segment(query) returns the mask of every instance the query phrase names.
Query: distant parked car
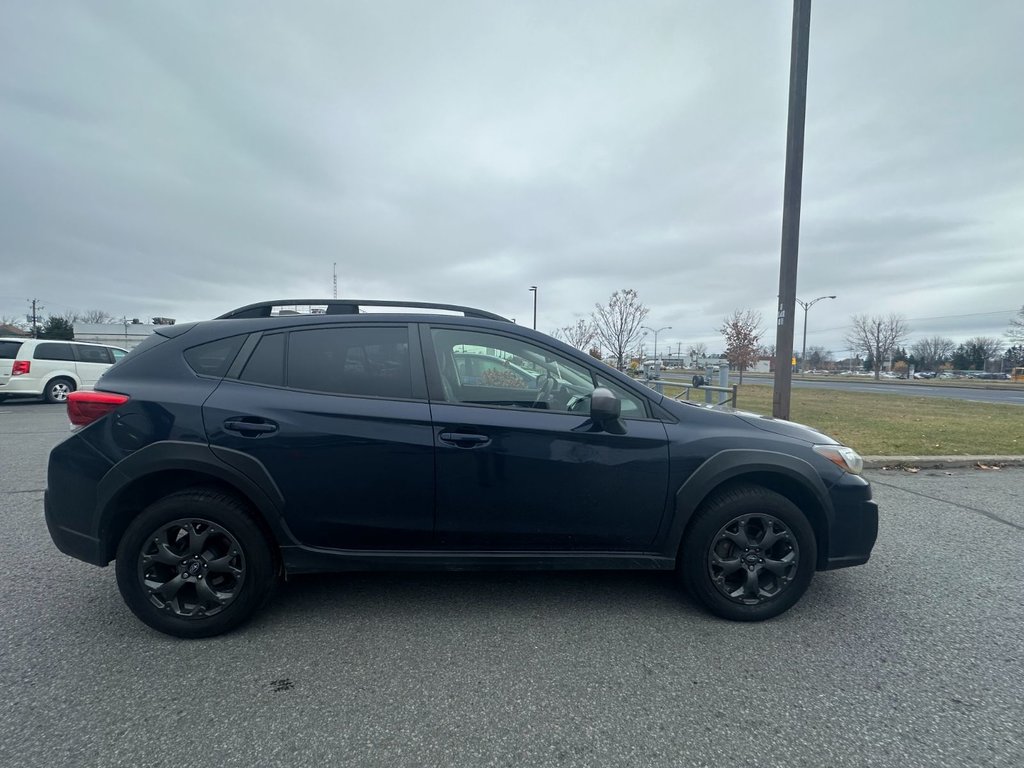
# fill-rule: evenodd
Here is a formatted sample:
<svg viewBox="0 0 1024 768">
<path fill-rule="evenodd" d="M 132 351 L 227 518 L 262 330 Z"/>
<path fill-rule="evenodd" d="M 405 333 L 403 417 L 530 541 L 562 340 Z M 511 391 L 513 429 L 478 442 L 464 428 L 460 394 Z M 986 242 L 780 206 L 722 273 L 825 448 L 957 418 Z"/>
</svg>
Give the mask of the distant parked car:
<svg viewBox="0 0 1024 768">
<path fill-rule="evenodd" d="M 116 347 L 79 342 L 54 340 L 13 338 L 0 338 L 0 402 L 14 396 L 43 397 L 47 403 L 60 403 L 66 401 L 68 394 L 79 389 L 91 389 L 103 373 L 127 354 L 126 350 Z"/>
</svg>

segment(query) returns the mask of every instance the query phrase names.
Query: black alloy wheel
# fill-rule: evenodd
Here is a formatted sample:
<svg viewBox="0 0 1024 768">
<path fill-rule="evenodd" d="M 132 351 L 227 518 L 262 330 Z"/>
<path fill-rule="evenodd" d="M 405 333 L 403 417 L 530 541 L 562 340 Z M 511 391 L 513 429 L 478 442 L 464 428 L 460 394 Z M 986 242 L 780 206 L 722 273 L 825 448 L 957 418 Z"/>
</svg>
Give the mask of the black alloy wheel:
<svg viewBox="0 0 1024 768">
<path fill-rule="evenodd" d="M 194 488 L 168 495 L 147 507 L 127 528 L 118 547 L 116 567 L 118 585 L 125 602 L 137 617 L 153 628 L 176 637 L 195 638 L 212 636 L 231 630 L 247 620 L 268 597 L 274 581 L 275 566 L 270 544 L 248 506 L 239 498 L 212 488 Z"/>
<path fill-rule="evenodd" d="M 237 597 L 245 582 L 246 565 L 241 546 L 231 533 L 211 521 L 197 518 L 183 518 L 163 524 L 149 536 L 138 557 L 138 577 L 154 606 L 181 618 L 213 616 L 227 608 Z"/>
<path fill-rule="evenodd" d="M 708 553 L 707 565 L 712 582 L 723 595 L 744 605 L 755 605 L 776 598 L 793 583 L 799 564 L 799 546 L 796 539 L 783 522 L 773 515 L 755 513 L 741 515 L 730 521 L 718 531 Z"/>
<path fill-rule="evenodd" d="M 759 621 L 779 615 L 794 605 L 807 589 L 814 574 L 817 552 L 815 536 L 807 517 L 792 501 L 778 493 L 758 485 L 738 484 L 711 495 L 694 515 L 680 549 L 679 573 L 687 590 L 713 613 L 723 618 L 740 621 Z"/>
</svg>

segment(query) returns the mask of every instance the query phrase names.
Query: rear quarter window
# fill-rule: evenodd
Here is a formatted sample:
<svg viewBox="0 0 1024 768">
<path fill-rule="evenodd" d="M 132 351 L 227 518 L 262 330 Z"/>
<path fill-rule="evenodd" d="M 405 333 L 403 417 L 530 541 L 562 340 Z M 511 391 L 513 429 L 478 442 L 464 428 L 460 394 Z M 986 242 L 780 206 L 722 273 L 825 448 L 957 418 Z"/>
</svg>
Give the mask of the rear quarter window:
<svg viewBox="0 0 1024 768">
<path fill-rule="evenodd" d="M 17 355 L 23 343 L 19 341 L 0 341 L 0 359 L 6 359 L 13 360 L 17 358 Z"/>
<path fill-rule="evenodd" d="M 244 342 L 245 336 L 239 335 L 206 343 L 190 348 L 184 352 L 184 357 L 187 363 L 195 373 L 206 376 L 223 377 L 227 371 Z"/>
</svg>

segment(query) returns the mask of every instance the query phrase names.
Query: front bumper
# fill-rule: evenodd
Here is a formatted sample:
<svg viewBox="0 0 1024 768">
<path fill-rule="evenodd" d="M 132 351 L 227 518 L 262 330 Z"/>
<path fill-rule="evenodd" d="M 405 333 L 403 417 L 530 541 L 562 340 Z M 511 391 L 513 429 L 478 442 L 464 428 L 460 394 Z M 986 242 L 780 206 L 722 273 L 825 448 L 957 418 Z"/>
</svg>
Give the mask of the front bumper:
<svg viewBox="0 0 1024 768">
<path fill-rule="evenodd" d="M 828 570 L 859 565 L 867 562 L 878 536 L 878 505 L 872 498 L 870 482 L 857 475 L 845 474 L 829 489 L 834 511 L 829 531 L 828 554 L 823 565 L 823 570 Z"/>
</svg>

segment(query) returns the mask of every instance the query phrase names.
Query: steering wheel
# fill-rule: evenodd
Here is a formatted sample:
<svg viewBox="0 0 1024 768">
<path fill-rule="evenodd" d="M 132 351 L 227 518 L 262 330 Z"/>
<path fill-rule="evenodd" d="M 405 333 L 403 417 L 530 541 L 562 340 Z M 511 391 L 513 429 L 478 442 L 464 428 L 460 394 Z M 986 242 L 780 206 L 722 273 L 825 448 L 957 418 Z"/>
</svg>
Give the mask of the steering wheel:
<svg viewBox="0 0 1024 768">
<path fill-rule="evenodd" d="M 535 405 L 541 402 L 541 400 L 547 401 L 553 391 L 555 384 L 555 379 L 549 374 L 547 374 L 543 384 L 538 385 L 538 391 L 533 403 Z"/>
</svg>

